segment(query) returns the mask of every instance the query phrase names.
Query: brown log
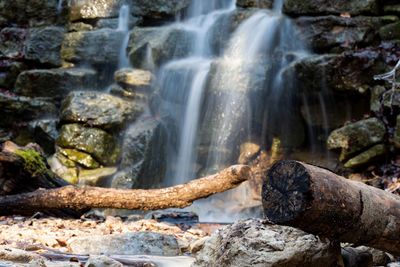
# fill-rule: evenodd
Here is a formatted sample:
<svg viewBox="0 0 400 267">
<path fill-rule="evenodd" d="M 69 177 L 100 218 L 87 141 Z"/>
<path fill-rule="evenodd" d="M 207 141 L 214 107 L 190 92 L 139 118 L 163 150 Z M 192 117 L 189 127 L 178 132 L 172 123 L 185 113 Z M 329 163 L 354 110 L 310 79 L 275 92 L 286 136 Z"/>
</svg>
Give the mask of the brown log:
<svg viewBox="0 0 400 267">
<path fill-rule="evenodd" d="M 343 242 L 353 243 L 357 246 L 364 245 L 387 251 L 396 255 L 400 256 L 400 197 L 379 189 L 366 185 L 360 182 L 350 181 L 327 170 L 296 161 L 281 161 L 272 166 L 263 184 L 262 197 L 264 212 L 268 219 L 275 223 L 292 226 L 313 234 L 319 235 Z"/>
<path fill-rule="evenodd" d="M 189 206 L 196 200 L 202 198 L 234 188 L 250 177 L 251 173 L 250 168 L 245 165 L 236 165 L 223 170 L 217 174 L 194 180 L 185 184 L 166 188 L 145 190 L 139 189 L 123 189 L 101 188 L 96 187 L 88 188 L 80 188 L 71 185 L 49 190 L 39 189 L 33 192 L 15 195 L 10 195 L 0 198 L 0 215 L 7 215 L 19 213 L 24 213 L 36 211 L 68 208 L 69 209 L 79 210 L 91 208 L 106 208 L 129 209 L 154 210 L 170 208 L 183 208 Z"/>
</svg>

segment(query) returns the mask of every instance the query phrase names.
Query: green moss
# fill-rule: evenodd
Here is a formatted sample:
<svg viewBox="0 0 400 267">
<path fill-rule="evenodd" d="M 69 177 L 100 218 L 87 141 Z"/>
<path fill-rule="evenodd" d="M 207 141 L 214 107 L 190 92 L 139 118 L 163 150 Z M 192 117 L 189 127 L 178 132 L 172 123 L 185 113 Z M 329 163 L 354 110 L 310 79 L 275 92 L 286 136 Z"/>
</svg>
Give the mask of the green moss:
<svg viewBox="0 0 400 267">
<path fill-rule="evenodd" d="M 39 152 L 37 152 L 33 150 L 16 150 L 13 152 L 23 158 L 24 162 L 24 169 L 25 169 L 31 172 L 33 177 L 37 177 L 37 176 L 46 174 L 48 170 L 46 165 L 43 160 Z"/>
</svg>

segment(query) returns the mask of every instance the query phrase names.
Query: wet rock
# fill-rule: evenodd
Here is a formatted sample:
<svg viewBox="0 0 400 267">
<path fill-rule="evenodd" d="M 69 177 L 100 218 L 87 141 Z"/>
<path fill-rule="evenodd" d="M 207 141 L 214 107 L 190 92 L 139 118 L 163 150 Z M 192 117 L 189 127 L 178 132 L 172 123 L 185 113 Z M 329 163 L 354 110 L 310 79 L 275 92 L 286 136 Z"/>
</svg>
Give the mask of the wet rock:
<svg viewBox="0 0 400 267">
<path fill-rule="evenodd" d="M 91 169 L 95 169 L 99 167 L 99 163 L 95 160 L 94 160 L 92 156 L 86 153 L 73 149 L 61 149 L 60 148 L 59 153 L 63 155 L 69 159 L 87 168 Z"/>
<path fill-rule="evenodd" d="M 101 168 L 89 170 L 81 170 L 79 173 L 79 183 L 84 185 L 97 186 L 105 187 L 107 185 L 107 181 L 117 172 L 117 168 L 111 167 L 107 167 L 105 168 Z"/>
<path fill-rule="evenodd" d="M 77 22 L 75 23 L 70 23 L 68 26 L 68 32 L 78 32 L 87 31 L 91 31 L 93 30 L 93 26 L 92 25 L 81 22 Z"/>
<path fill-rule="evenodd" d="M 251 7 L 262 8 L 271 9 L 273 4 L 273 1 L 271 0 L 237 0 L 236 3 L 237 6 L 244 7 Z"/>
<path fill-rule="evenodd" d="M 118 18 L 114 18 L 110 19 L 99 19 L 97 23 L 96 24 L 96 28 L 99 29 L 109 28 L 112 29 L 116 29 L 118 28 L 119 20 Z M 130 16 L 129 19 L 128 24 L 128 28 L 131 29 L 135 26 L 139 25 L 142 21 L 142 18 L 140 17 Z"/>
<path fill-rule="evenodd" d="M 383 86 L 377 85 L 379 86 L 375 86 L 370 89 L 371 90 L 370 105 L 370 110 L 376 113 L 380 111 L 382 107 L 381 101 L 382 99 L 382 95 L 385 91 L 386 93 L 386 88 Z"/>
<path fill-rule="evenodd" d="M 71 93 L 63 100 L 60 116 L 60 121 L 66 123 L 78 122 L 108 130 L 116 130 L 120 129 L 129 122 L 137 118 L 143 110 L 144 106 L 137 103 L 136 104 L 108 94 L 90 91 L 76 91 Z"/>
<path fill-rule="evenodd" d="M 400 115 L 397 116 L 397 121 L 393 137 L 393 142 L 396 148 L 399 149 L 400 149 Z"/>
<path fill-rule="evenodd" d="M 11 63 L 10 63 L 5 72 L 0 73 L 0 87 L 8 89 L 12 89 L 19 74 L 27 68 L 25 64 L 20 62 L 13 62 Z M 0 63 L 1 65 L 1 61 L 0 59 Z"/>
<path fill-rule="evenodd" d="M 26 43 L 26 53 L 25 58 L 36 63 L 39 63 L 57 67 L 61 66 L 62 60 L 60 56 L 61 45 L 64 39 L 65 29 L 62 27 L 46 27 L 42 28 L 31 28 L 29 31 L 30 36 L 28 41 Z"/>
<path fill-rule="evenodd" d="M 400 39 L 400 22 L 396 22 L 396 23 L 389 24 L 384 26 L 379 29 L 379 34 L 381 39 L 386 40 Z"/>
<path fill-rule="evenodd" d="M 356 168 L 364 165 L 384 156 L 388 151 L 388 150 L 384 144 L 379 144 L 370 148 L 354 157 L 347 161 L 344 165 L 344 167 L 349 168 Z"/>
<path fill-rule="evenodd" d="M 283 12 L 292 15 L 308 15 L 312 14 L 315 15 L 328 14 L 332 14 L 339 15 L 343 13 L 349 13 L 350 15 L 371 14 L 379 14 L 379 0 L 345 0 L 333 1 L 317 0 L 313 1 L 301 0 L 284 0 L 283 7 Z"/>
<path fill-rule="evenodd" d="M 124 267 L 124 265 L 117 261 L 113 259 L 103 255 L 91 255 L 85 265 L 85 267 Z"/>
<path fill-rule="evenodd" d="M 295 22 L 300 29 L 302 33 L 300 36 L 305 42 L 310 44 L 313 49 L 318 52 L 325 52 L 332 48 L 340 51 L 347 50 L 355 47 L 359 44 L 371 43 L 378 39 L 376 28 L 388 23 L 391 23 L 399 19 L 396 17 L 368 17 L 362 16 L 354 17 L 344 17 L 334 16 L 311 17 L 299 17 Z"/>
<path fill-rule="evenodd" d="M 30 0 L 28 6 L 26 0 L 16 0 L 12 1 L 8 0 L 0 0 L 0 23 L 5 22 L 19 24 L 23 24 L 31 26 L 39 26 L 52 25 L 56 23 L 61 19 L 61 17 L 57 7 L 58 7 L 58 0 Z"/>
<path fill-rule="evenodd" d="M 115 188 L 153 188 L 161 185 L 164 176 L 166 165 L 166 146 L 165 148 L 167 134 L 165 129 L 161 123 L 154 119 L 150 118 L 143 121 L 138 121 L 127 130 L 123 139 L 122 148 L 122 154 L 120 166 L 120 170 L 114 177 L 111 186 Z"/>
<path fill-rule="evenodd" d="M 56 97 L 62 97 L 68 94 L 70 91 L 91 88 L 88 86 L 93 86 L 93 82 L 96 76 L 96 72 L 88 69 L 72 68 L 67 68 L 65 69 L 52 69 L 30 70 L 22 72 L 18 77 L 15 86 L 15 92 L 22 95 L 31 96 Z"/>
<path fill-rule="evenodd" d="M 356 247 L 356 249 L 359 251 L 368 253 L 372 255 L 372 261 L 375 266 L 385 266 L 392 261 L 391 259 L 391 255 L 385 252 L 372 248 L 364 246 Z"/>
<path fill-rule="evenodd" d="M 373 83 L 373 76 L 379 73 L 385 73 L 387 64 L 383 60 L 380 52 L 366 49 L 365 50 L 347 51 L 339 55 L 330 54 L 318 56 L 311 56 L 305 57 L 291 64 L 285 71 L 285 76 L 295 75 L 297 90 L 308 92 L 320 92 L 324 89 L 329 92 L 331 91 L 336 92 L 357 95 L 366 93 Z M 287 84 L 287 86 L 293 89 L 293 84 Z"/>
<path fill-rule="evenodd" d="M 8 58 L 14 58 L 19 59 L 23 57 L 25 53 L 24 52 L 24 43 L 28 37 L 28 30 L 24 28 L 11 27 L 7 27 L 0 30 L 0 56 Z"/>
<path fill-rule="evenodd" d="M 2 115 L 0 119 L 0 126 L 10 126 L 16 123 L 24 121 L 29 121 L 38 118 L 42 116 L 49 116 L 56 115 L 58 111 L 55 105 L 47 99 L 41 98 L 35 98 L 11 96 L 0 92 L 0 103 Z"/>
<path fill-rule="evenodd" d="M 68 124 L 62 126 L 59 136 L 57 137 L 56 144 L 63 148 L 68 148 L 75 149 L 86 152 L 90 154 L 97 160 L 101 163 L 107 165 L 112 165 L 116 163 L 118 155 L 117 141 L 113 136 L 102 130 L 97 128 L 89 128 L 82 126 L 78 124 Z"/>
<path fill-rule="evenodd" d="M 240 221 L 232 225 L 221 229 L 214 233 L 205 243 L 203 249 L 198 252 L 196 256 L 196 261 L 193 266 L 233 266 L 237 267 L 248 266 L 337 266 L 342 266 L 340 263 L 340 247 L 334 245 L 328 241 L 323 241 L 315 236 L 290 227 L 266 224 L 259 220 L 254 219 Z"/>
<path fill-rule="evenodd" d="M 72 253 L 83 254 L 107 254 L 130 255 L 151 255 L 174 256 L 180 255 L 178 243 L 175 237 L 171 235 L 166 235 L 149 231 L 144 232 L 137 232 L 122 234 L 117 234 L 105 236 L 97 236 L 77 237 L 73 238 L 68 241 L 68 246 Z"/>
<path fill-rule="evenodd" d="M 186 32 L 182 29 L 174 26 L 168 26 L 164 27 L 149 27 L 143 28 L 139 27 L 135 27 L 131 32 L 130 38 L 128 46 L 129 56 L 131 63 L 134 67 L 145 69 L 148 65 L 153 63 L 159 65 L 169 59 L 181 57 L 185 57 L 188 54 L 194 38 L 193 34 Z M 150 59 L 153 62 L 149 62 Z"/>
<path fill-rule="evenodd" d="M 399 109 L 400 107 L 400 91 L 398 90 L 394 91 L 388 91 L 385 93 L 381 95 L 381 104 L 383 108 L 384 109 L 392 112 L 393 109 Z"/>
<path fill-rule="evenodd" d="M 371 146 L 384 141 L 384 137 L 386 133 L 386 129 L 383 122 L 376 118 L 370 118 L 368 119 L 359 121 L 342 127 L 333 131 L 328 138 L 327 143 L 328 149 L 341 149 L 340 160 L 342 161 L 348 159 L 352 155 L 357 152 L 364 150 Z"/>
<path fill-rule="evenodd" d="M 106 18 L 118 17 L 120 7 L 122 6 L 123 2 L 122 0 L 89 0 L 85 1 L 77 0 L 70 0 L 70 12 L 69 17 L 70 21 L 75 21 L 83 19 L 87 19 Z"/>
<path fill-rule="evenodd" d="M 125 33 L 111 29 L 101 29 L 101 30 L 81 32 L 73 32 L 66 34 L 62 44 L 61 53 L 61 57 L 65 60 L 71 62 L 84 62 L 96 65 L 108 64 L 117 65 L 123 38 Z"/>
<path fill-rule="evenodd" d="M 119 85 L 118 84 L 114 84 L 110 86 L 109 90 L 111 95 L 115 95 L 115 96 L 123 98 L 129 100 L 136 100 L 143 101 L 143 103 L 147 103 L 148 98 L 147 94 L 143 94 L 141 93 L 128 91 L 123 88 Z"/>
<path fill-rule="evenodd" d="M 136 16 L 149 17 L 153 19 L 168 18 L 173 19 L 179 12 L 188 7 L 191 1 L 189 0 L 155 0 L 150 2 L 146 0 L 131 0 L 131 13 Z"/>
<path fill-rule="evenodd" d="M 137 69 L 124 68 L 119 70 L 114 73 L 114 78 L 115 82 L 121 86 L 126 90 L 131 91 L 140 90 L 145 91 L 149 91 L 154 80 L 154 78 L 153 74 L 149 71 Z"/>
<path fill-rule="evenodd" d="M 79 180 L 78 175 L 78 170 L 75 166 L 74 162 L 73 162 L 62 155 L 56 153 L 56 154 L 52 156 L 48 159 L 48 163 L 51 168 L 51 170 L 63 179 L 68 182 L 72 184 L 78 184 Z"/>
</svg>

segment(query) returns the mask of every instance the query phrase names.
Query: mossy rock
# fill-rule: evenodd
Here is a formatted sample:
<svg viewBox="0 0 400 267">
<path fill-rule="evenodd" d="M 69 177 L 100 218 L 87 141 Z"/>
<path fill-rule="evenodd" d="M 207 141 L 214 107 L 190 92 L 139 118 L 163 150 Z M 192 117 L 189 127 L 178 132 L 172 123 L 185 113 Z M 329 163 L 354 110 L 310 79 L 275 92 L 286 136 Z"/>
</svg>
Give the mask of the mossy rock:
<svg viewBox="0 0 400 267">
<path fill-rule="evenodd" d="M 328 138 L 327 143 L 328 149 L 341 149 L 340 160 L 343 161 L 347 159 L 356 153 L 364 150 L 368 148 L 373 145 L 383 142 L 386 134 L 386 128 L 383 122 L 376 118 L 371 118 L 359 121 L 345 126 L 341 128 L 337 129 L 332 132 Z"/>
<path fill-rule="evenodd" d="M 387 147 L 383 144 L 378 144 L 352 158 L 345 163 L 343 167 L 350 168 L 355 168 L 360 167 L 373 161 L 385 155 L 388 151 Z"/>
<path fill-rule="evenodd" d="M 382 40 L 389 40 L 400 39 L 400 22 L 394 22 L 396 23 L 389 24 L 384 26 L 379 29 L 379 34 Z"/>
<path fill-rule="evenodd" d="M 73 149 L 62 149 L 58 152 L 65 156 L 70 160 L 74 162 L 78 163 L 83 166 L 90 169 L 95 169 L 99 167 L 100 166 L 98 162 L 89 154 Z"/>
<path fill-rule="evenodd" d="M 116 164 L 118 156 L 118 152 L 117 141 L 114 137 L 103 130 L 96 128 L 88 128 L 78 124 L 68 124 L 62 126 L 59 136 L 57 137 L 56 144 L 63 148 L 69 148 L 74 149 L 85 152 L 90 154 L 97 160 L 101 163 L 107 165 L 112 165 Z"/>
<path fill-rule="evenodd" d="M 40 153 L 36 151 L 32 150 L 18 150 L 18 149 L 14 151 L 14 153 L 20 156 L 24 161 L 24 169 L 32 173 L 32 177 L 45 176 L 47 175 L 48 169 Z"/>
<path fill-rule="evenodd" d="M 84 185 L 97 186 L 104 186 L 107 184 L 107 180 L 113 175 L 117 172 L 117 168 L 113 167 L 107 167 L 105 168 L 100 168 L 89 170 L 81 170 L 79 174 L 79 183 Z"/>
</svg>

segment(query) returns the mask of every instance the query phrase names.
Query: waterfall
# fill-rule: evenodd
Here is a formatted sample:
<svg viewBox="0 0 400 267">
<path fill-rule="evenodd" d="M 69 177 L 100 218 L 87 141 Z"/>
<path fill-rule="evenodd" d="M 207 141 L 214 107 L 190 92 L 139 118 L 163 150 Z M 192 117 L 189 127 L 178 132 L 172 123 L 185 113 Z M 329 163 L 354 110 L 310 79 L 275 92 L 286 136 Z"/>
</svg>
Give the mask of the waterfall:
<svg viewBox="0 0 400 267">
<path fill-rule="evenodd" d="M 123 38 L 120 51 L 118 65 L 118 69 L 131 66 L 130 65 L 129 60 L 126 49 L 128 45 L 129 41 L 129 26 L 130 8 L 128 4 L 123 4 L 121 7 L 119 12 L 118 25 L 117 31 L 118 31 L 122 32 L 124 37 Z"/>
</svg>

